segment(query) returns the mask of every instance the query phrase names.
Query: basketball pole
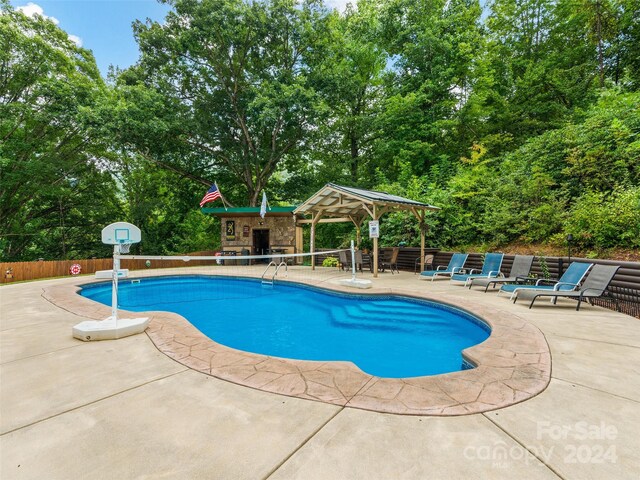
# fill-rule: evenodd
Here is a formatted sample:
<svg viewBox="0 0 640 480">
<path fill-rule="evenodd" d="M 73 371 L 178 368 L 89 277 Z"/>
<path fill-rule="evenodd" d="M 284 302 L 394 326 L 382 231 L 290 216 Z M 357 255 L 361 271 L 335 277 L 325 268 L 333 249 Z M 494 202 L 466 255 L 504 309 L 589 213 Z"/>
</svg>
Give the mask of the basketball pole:
<svg viewBox="0 0 640 480">
<path fill-rule="evenodd" d="M 350 251 L 352 263 L 352 282 L 355 282 L 356 278 L 356 268 L 355 255 L 354 242 L 355 241 L 351 240 L 350 247 Z"/>
<path fill-rule="evenodd" d="M 119 256 L 120 252 L 120 245 L 115 243 L 113 254 L 113 261 L 112 284 L 112 319 L 116 324 L 118 319 L 117 315 L 118 305 L 118 272 L 120 268 L 120 260 Z"/>
</svg>

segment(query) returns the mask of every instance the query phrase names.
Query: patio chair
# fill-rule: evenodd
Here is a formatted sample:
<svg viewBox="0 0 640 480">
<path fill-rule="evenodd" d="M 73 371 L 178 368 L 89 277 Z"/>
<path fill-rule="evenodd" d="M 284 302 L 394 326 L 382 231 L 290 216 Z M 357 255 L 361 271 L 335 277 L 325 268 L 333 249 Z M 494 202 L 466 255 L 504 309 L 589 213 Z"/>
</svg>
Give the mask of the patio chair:
<svg viewBox="0 0 640 480">
<path fill-rule="evenodd" d="M 424 257 L 424 266 L 430 266 L 432 270 L 433 268 L 433 263 L 435 259 L 435 255 L 433 254 L 426 254 Z M 420 263 L 421 257 L 419 257 L 415 259 L 414 264 L 414 275 L 417 274 L 417 271 L 420 266 Z"/>
<path fill-rule="evenodd" d="M 503 284 L 516 283 L 533 280 L 535 280 L 528 276 L 533 262 L 534 256 L 532 255 L 516 255 L 515 257 L 508 277 L 488 278 L 473 278 L 469 285 L 469 289 L 473 286 L 485 286 L 485 293 L 492 284 L 494 289 L 498 283 Z"/>
<path fill-rule="evenodd" d="M 372 270 L 371 263 L 367 255 L 366 259 L 363 255 L 363 252 L 360 250 L 356 250 L 355 253 L 355 259 L 356 269 L 362 272 L 365 265 L 366 265 L 369 270 Z"/>
<path fill-rule="evenodd" d="M 511 293 L 510 299 L 513 299 L 519 291 L 529 289 L 556 291 L 572 291 L 577 288 L 586 274 L 593 264 L 578 262 L 572 262 L 558 281 L 541 279 L 534 284 L 506 284 L 502 286 L 499 292 Z"/>
<path fill-rule="evenodd" d="M 373 267 L 370 255 L 364 253 L 360 250 L 356 250 L 355 254 L 356 258 L 356 267 L 362 272 L 365 267 L 373 274 Z"/>
<path fill-rule="evenodd" d="M 345 252 L 339 252 L 340 254 L 344 254 L 345 258 L 344 259 L 344 263 L 342 257 L 340 260 L 341 266 L 345 267 L 342 269 L 350 270 L 352 269 L 351 254 L 350 250 Z M 362 272 L 363 268 L 363 255 L 360 250 L 356 250 L 354 255 L 355 259 L 355 265 L 356 269 Z"/>
<path fill-rule="evenodd" d="M 420 273 L 422 279 L 431 278 L 431 281 L 437 277 L 444 276 L 450 276 L 454 274 L 459 272 L 463 268 L 464 264 L 467 260 L 468 254 L 458 253 L 454 253 L 449 263 L 446 267 L 440 266 L 435 270 L 426 270 Z"/>
<path fill-rule="evenodd" d="M 471 269 L 468 273 L 457 273 L 452 275 L 450 281 L 453 282 L 462 282 L 466 287 L 474 278 L 494 278 L 501 275 L 501 265 L 504 257 L 504 253 L 487 253 L 485 257 L 482 269 L 477 274 L 475 269 Z"/>
<path fill-rule="evenodd" d="M 394 270 L 399 273 L 397 265 L 397 261 L 399 253 L 400 247 L 394 247 L 388 257 L 382 259 L 380 266 L 383 273 L 388 267 L 393 275 Z"/>
<path fill-rule="evenodd" d="M 513 302 L 521 298 L 525 300 L 531 300 L 529 307 L 530 309 L 538 297 L 546 296 L 552 298 L 552 302 L 555 306 L 558 297 L 574 298 L 578 300 L 576 311 L 579 311 L 582 300 L 588 300 L 591 305 L 593 299 L 604 296 L 606 290 L 620 267 L 615 265 L 595 265 L 589 274 L 584 283 L 578 290 L 570 291 L 552 291 L 532 289 L 519 291 Z"/>
<path fill-rule="evenodd" d="M 339 257 L 339 261 L 341 270 L 347 270 L 351 269 L 351 253 L 345 250 L 342 250 L 338 252 Z"/>
</svg>

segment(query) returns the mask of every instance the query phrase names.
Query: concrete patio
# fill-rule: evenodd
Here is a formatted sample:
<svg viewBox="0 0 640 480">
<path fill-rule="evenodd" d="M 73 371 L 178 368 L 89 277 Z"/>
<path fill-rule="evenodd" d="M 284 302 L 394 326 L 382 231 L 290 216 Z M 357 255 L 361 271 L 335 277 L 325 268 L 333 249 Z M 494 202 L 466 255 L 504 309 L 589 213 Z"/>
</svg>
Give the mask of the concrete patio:
<svg viewBox="0 0 640 480">
<path fill-rule="evenodd" d="M 509 407 L 468 415 L 447 417 L 395 415 L 269 393 L 231 383 L 191 369 L 161 353 L 146 334 L 113 341 L 83 343 L 71 337 L 71 326 L 84 319 L 47 301 L 42 295 L 45 288 L 82 283 L 83 279 L 48 280 L 1 287 L 0 348 L 0 479 L 244 478 L 249 479 L 499 478 L 638 479 L 640 462 L 640 320 L 588 305 L 576 313 L 572 301 L 555 308 L 544 302 L 530 310 L 523 304 L 512 305 L 507 299 L 450 285 L 448 281 L 421 282 L 411 273 L 402 272 L 398 275 L 382 274 L 374 280 L 376 288 L 438 296 L 450 303 L 474 301 L 488 312 L 512 313 L 541 329 L 552 354 L 551 380 L 547 388 L 535 397 Z"/>
</svg>

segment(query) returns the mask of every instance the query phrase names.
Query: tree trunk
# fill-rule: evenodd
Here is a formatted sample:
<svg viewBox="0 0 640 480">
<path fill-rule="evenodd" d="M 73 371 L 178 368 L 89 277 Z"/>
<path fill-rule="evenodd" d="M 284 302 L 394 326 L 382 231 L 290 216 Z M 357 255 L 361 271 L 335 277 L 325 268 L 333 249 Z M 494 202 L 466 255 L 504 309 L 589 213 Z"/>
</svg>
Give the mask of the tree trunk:
<svg viewBox="0 0 640 480">
<path fill-rule="evenodd" d="M 64 212 L 62 199 L 60 196 L 59 201 L 60 220 L 61 242 L 63 260 L 67 258 L 66 253 L 66 236 L 64 220 Z"/>
<path fill-rule="evenodd" d="M 350 147 L 351 159 L 350 163 L 351 171 L 351 176 L 354 182 L 357 183 L 358 177 L 359 155 L 359 148 L 357 138 L 355 134 L 351 132 L 350 137 Z"/>
<path fill-rule="evenodd" d="M 598 46 L 599 66 L 599 84 L 600 88 L 604 88 L 604 73 L 603 50 L 602 27 L 601 5 L 600 0 L 596 1 L 596 29 Z"/>
<path fill-rule="evenodd" d="M 256 190 L 252 192 L 250 190 L 249 195 L 249 206 L 252 207 L 256 207 L 258 203 L 258 198 L 260 191 L 261 190 L 257 189 Z"/>
</svg>

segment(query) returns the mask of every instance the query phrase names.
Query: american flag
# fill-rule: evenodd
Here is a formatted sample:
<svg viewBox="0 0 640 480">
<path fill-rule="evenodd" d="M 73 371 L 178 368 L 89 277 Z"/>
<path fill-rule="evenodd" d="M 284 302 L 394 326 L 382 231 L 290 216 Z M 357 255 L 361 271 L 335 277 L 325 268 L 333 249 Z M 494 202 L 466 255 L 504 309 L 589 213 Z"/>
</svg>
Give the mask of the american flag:
<svg viewBox="0 0 640 480">
<path fill-rule="evenodd" d="M 213 201 L 219 198 L 221 198 L 221 195 L 218 189 L 216 184 L 214 183 L 210 188 L 202 199 L 200 203 L 200 208 L 201 206 L 202 208 L 205 203 Z"/>
</svg>

